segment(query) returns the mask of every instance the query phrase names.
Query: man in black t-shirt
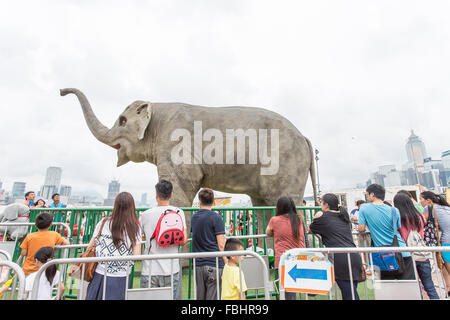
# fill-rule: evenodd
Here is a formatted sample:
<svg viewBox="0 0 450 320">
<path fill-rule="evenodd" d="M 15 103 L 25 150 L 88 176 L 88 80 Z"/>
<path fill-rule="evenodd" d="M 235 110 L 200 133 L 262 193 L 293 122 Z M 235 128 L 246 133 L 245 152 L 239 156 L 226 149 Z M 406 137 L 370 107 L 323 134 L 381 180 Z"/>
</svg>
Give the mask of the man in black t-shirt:
<svg viewBox="0 0 450 320">
<path fill-rule="evenodd" d="M 214 200 L 214 194 L 212 190 L 206 188 L 201 190 L 199 194 L 200 208 L 191 218 L 192 244 L 193 252 L 210 252 L 223 251 L 225 244 L 225 232 L 223 219 L 217 212 L 211 211 Z M 197 300 L 213 300 L 220 299 L 221 285 L 221 277 L 224 263 L 228 263 L 226 257 L 218 258 L 213 257 L 209 258 L 196 258 L 195 263 L 196 267 L 195 271 L 196 279 L 196 286 Z M 219 285 L 219 297 L 217 293 L 217 285 Z M 219 274 L 219 279 L 217 279 L 217 270 Z"/>
</svg>

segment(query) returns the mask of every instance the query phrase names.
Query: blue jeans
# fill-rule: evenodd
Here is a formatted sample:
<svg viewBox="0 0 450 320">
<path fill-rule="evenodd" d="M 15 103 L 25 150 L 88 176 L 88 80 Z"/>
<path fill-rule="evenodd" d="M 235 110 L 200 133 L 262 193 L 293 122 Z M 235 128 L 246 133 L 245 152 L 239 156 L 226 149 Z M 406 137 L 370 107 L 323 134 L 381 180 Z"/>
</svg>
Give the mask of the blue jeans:
<svg viewBox="0 0 450 320">
<path fill-rule="evenodd" d="M 341 291 L 343 300 L 352 300 L 352 295 L 351 282 L 348 280 L 336 280 L 336 282 L 338 286 Z M 359 297 L 357 291 L 358 281 L 353 281 L 354 293 L 354 299 L 359 301 Z"/>
<path fill-rule="evenodd" d="M 426 292 L 430 299 L 439 299 L 439 296 L 436 290 L 432 279 L 432 275 L 430 262 L 431 261 L 428 260 L 424 261 L 416 261 L 416 266 L 419 277 L 422 282 L 423 285 Z"/>
</svg>

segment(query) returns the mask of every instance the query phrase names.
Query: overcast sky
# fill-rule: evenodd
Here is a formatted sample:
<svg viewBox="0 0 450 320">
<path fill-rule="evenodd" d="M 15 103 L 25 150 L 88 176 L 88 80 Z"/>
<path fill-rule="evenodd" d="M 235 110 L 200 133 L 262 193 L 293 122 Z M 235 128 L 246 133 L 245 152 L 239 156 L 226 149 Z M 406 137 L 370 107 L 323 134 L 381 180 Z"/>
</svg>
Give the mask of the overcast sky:
<svg viewBox="0 0 450 320">
<path fill-rule="evenodd" d="M 48 166 L 63 167 L 62 183 L 73 186 L 73 191 L 94 190 L 106 197 L 108 183 L 113 177 L 120 180 L 122 190 L 130 191 L 138 198 L 143 191 L 152 194 L 157 178 L 156 167 L 149 163 L 129 163 L 117 169 L 117 151 L 97 141 L 88 129 L 75 96 L 60 97 L 59 88 L 77 87 L 87 95 L 97 117 L 110 128 L 124 108 L 136 99 L 157 102 L 180 102 L 208 106 L 255 106 L 270 109 L 288 118 L 320 151 L 319 167 L 321 190 L 326 191 L 350 187 L 365 182 L 378 166 L 393 163 L 399 168 L 406 160 L 405 144 L 411 129 L 423 140 L 430 156 L 439 160 L 443 151 L 449 149 L 450 93 L 450 5 L 448 1 L 256 1 L 239 0 L 169 1 L 0 1 L 0 180 L 8 191 L 15 180 L 27 182 L 27 190 L 40 190 Z M 313 191 L 308 181 L 307 194 Z"/>
</svg>

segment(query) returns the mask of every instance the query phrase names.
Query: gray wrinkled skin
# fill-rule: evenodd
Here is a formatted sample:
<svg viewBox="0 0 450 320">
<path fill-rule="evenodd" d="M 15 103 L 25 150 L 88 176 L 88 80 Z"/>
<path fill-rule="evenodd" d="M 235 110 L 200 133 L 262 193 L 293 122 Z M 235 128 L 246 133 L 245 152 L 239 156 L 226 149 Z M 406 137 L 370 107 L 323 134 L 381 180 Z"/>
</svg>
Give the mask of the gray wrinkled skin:
<svg viewBox="0 0 450 320">
<path fill-rule="evenodd" d="M 274 206 L 280 196 L 291 196 L 297 205 L 300 205 L 303 198 L 308 175 L 311 174 L 315 196 L 316 189 L 313 151 L 309 140 L 302 135 L 291 122 L 278 114 L 261 108 L 245 107 L 206 107 L 177 103 L 153 103 L 142 101 L 135 101 L 125 109 L 111 129 L 106 128 L 95 116 L 87 99 L 81 91 L 72 88 L 61 90 L 61 95 L 75 94 L 79 99 L 88 127 L 98 140 L 118 150 L 118 167 L 130 161 L 137 162 L 149 161 L 157 166 L 159 179 L 166 179 L 172 182 L 174 189 L 171 205 L 190 207 L 196 194 L 200 188 L 207 187 L 220 191 L 231 193 L 243 193 L 250 196 L 254 206 Z M 258 157 L 258 164 L 248 164 L 248 153 L 246 155 L 246 164 L 184 164 L 176 165 L 172 163 L 171 151 L 180 141 L 171 141 L 171 134 L 175 129 L 186 128 L 194 139 L 194 121 L 202 121 L 203 132 L 210 128 L 220 129 L 224 138 L 224 158 L 225 156 L 225 135 L 226 129 L 268 129 L 268 139 L 270 143 L 270 129 L 279 129 L 279 171 L 273 175 L 260 175 L 261 164 Z M 211 142 L 203 142 L 203 148 Z M 268 151 L 270 156 L 270 145 Z"/>
<path fill-rule="evenodd" d="M 26 206 L 21 204 L 14 203 L 9 205 L 4 208 L 3 212 L 0 213 L 0 223 L 28 223 L 29 221 L 28 217 L 31 210 Z M 4 235 L 5 231 L 7 231 L 7 235 L 9 239 L 14 240 L 22 239 L 26 236 L 27 232 L 27 226 L 0 226 L 0 234 Z"/>
</svg>

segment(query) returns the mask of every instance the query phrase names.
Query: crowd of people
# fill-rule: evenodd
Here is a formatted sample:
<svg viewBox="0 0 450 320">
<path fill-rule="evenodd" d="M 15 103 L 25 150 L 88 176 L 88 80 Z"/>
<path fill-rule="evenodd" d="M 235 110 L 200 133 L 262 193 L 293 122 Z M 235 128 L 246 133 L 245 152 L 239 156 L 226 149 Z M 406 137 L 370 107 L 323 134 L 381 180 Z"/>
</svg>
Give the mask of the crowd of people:
<svg viewBox="0 0 450 320">
<path fill-rule="evenodd" d="M 65 208 L 68 206 L 67 205 L 61 202 L 60 195 L 59 193 L 54 193 L 51 198 L 52 202 L 47 206 L 46 202 L 44 199 L 40 198 L 39 199 L 35 201 L 36 197 L 36 195 L 34 191 L 29 191 L 25 193 L 25 201 L 22 203 L 26 206 L 30 208 Z"/>
<path fill-rule="evenodd" d="M 294 201 L 289 197 L 278 198 L 274 217 L 267 224 L 266 235 L 273 237 L 275 253 L 275 271 L 279 270 L 280 256 L 287 250 L 307 247 L 307 232 L 320 236 L 324 247 L 355 247 L 352 224 L 357 225 L 357 231 L 362 233 L 370 231 L 372 247 L 410 246 L 413 241 L 428 245 L 428 225 L 435 221 L 439 245 L 450 246 L 450 206 L 443 197 L 428 191 L 421 192 L 418 203 L 408 191 L 402 190 L 395 195 L 392 204 L 385 201 L 385 190 L 381 185 L 373 184 L 366 188 L 366 201 L 357 201 L 357 210 L 349 214 L 344 206 L 340 206 L 338 196 L 329 192 L 318 199 L 321 210 L 313 218 L 309 226 L 298 213 Z M 173 193 L 172 182 L 161 179 L 155 186 L 157 206 L 142 213 L 137 217 L 134 199 L 129 192 L 121 192 L 116 196 L 112 213 L 109 217 L 103 217 L 96 225 L 89 246 L 96 244 L 95 251 L 97 257 L 104 257 L 147 254 L 154 255 L 178 253 L 188 240 L 188 234 L 192 232 L 192 252 L 214 252 L 244 250 L 244 244 L 235 238 L 227 239 L 222 215 L 212 210 L 215 195 L 212 189 L 204 188 L 198 194 L 200 209 L 191 216 L 191 230 L 187 229 L 184 211 L 170 204 Z M 196 300 L 243 299 L 247 290 L 244 273 L 239 271 L 240 256 L 224 256 L 219 258 L 212 257 L 195 259 Z M 42 265 L 53 257 L 53 247 L 58 244 L 69 244 L 69 241 L 54 231 L 49 231 L 54 217 L 50 213 L 42 212 L 36 218 L 37 232 L 27 235 L 21 246 L 24 259 L 23 270 L 26 275 L 26 292 L 31 290 L 35 274 Z M 93 278 L 88 284 L 86 300 L 125 299 L 126 284 L 132 262 L 99 262 Z M 182 286 L 182 272 L 178 259 L 143 260 L 140 281 L 141 288 L 172 287 L 174 300 L 181 300 Z M 360 281 L 366 277 L 368 258 L 358 253 L 350 253 L 351 271 L 350 276 L 347 253 L 329 255 L 329 259 L 334 265 L 335 279 L 344 300 L 359 299 L 357 288 Z M 402 272 L 381 271 L 381 279 L 415 279 L 414 266 L 429 299 L 439 299 L 432 276 L 431 256 L 424 254 L 413 258 L 411 253 L 402 252 L 398 261 L 402 266 Z M 59 280 L 57 268 L 48 268 L 40 280 L 38 299 L 50 299 L 52 287 L 59 285 L 62 293 L 64 289 Z M 450 254 L 443 252 L 443 273 L 449 291 L 450 287 Z M 27 205 L 36 206 L 41 205 L 28 193 L 26 197 Z M 52 198 L 54 207 L 62 206 L 56 193 Z M 296 293 L 286 292 L 286 300 L 296 300 Z M 103 288 L 105 275 L 107 277 L 106 288 Z"/>
</svg>

